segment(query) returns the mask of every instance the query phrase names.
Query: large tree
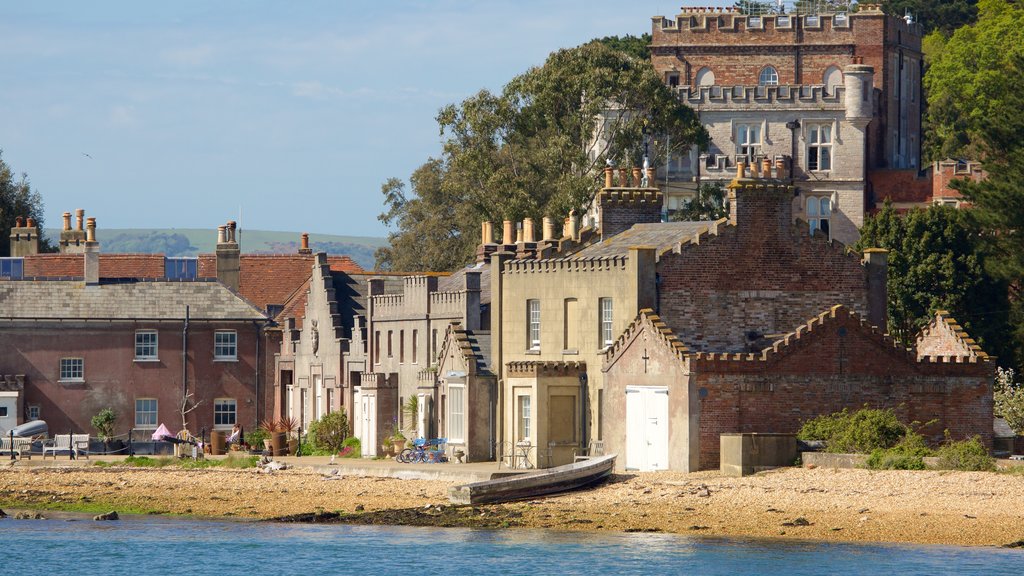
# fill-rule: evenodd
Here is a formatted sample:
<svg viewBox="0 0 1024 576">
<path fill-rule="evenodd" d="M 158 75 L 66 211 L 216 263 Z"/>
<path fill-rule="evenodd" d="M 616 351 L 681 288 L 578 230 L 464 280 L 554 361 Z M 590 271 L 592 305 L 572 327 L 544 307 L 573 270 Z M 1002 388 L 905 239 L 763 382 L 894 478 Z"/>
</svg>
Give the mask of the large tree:
<svg viewBox="0 0 1024 576">
<path fill-rule="evenodd" d="M 988 353 L 1002 356 L 1012 349 L 1009 341 L 1008 308 L 1006 284 L 985 271 L 985 256 L 969 211 L 936 205 L 923 209 L 915 209 L 904 215 L 898 214 L 888 202 L 880 212 L 868 218 L 862 228 L 858 248 L 881 247 L 889 250 L 888 282 L 888 299 L 889 333 L 898 341 L 907 346 L 912 345 L 917 334 L 937 310 L 948 310 L 983 347 Z"/>
<path fill-rule="evenodd" d="M 909 13 L 922 27 L 925 34 L 936 31 L 947 37 L 962 26 L 973 23 L 977 16 L 977 6 L 978 0 L 885 0 L 882 4 L 885 11 L 890 14 L 901 17 Z"/>
<path fill-rule="evenodd" d="M 1012 71 L 1014 58 L 1024 54 L 1024 4 L 1010 0 L 979 0 L 978 5 L 978 19 L 975 24 L 961 27 L 933 54 L 924 82 L 928 96 L 928 131 L 925 149 L 926 156 L 932 160 L 950 157 L 980 157 L 985 127 L 997 116 L 1009 107 L 1008 99 L 1020 90 L 1021 77 Z"/>
<path fill-rule="evenodd" d="M 41 233 L 43 228 L 43 202 L 39 193 L 31 188 L 27 175 L 23 173 L 16 179 L 13 170 L 4 161 L 0 150 L 0 257 L 10 256 L 10 244 L 8 240 L 11 230 L 17 217 L 30 217 L 34 219 Z M 46 251 L 50 249 L 48 241 L 40 236 L 40 251 Z"/>
<path fill-rule="evenodd" d="M 483 90 L 460 103 L 445 106 L 437 116 L 442 138 L 442 156 L 417 170 L 420 180 L 412 183 L 413 198 L 407 198 L 400 181 L 390 180 L 383 188 L 387 210 L 381 221 L 397 226 L 390 249 L 379 251 L 378 265 L 409 271 L 451 269 L 469 261 L 479 238 L 480 222 L 549 217 L 559 221 L 573 209 L 584 209 L 597 188 L 605 163 L 639 166 L 646 146 L 652 165 L 666 156 L 666 141 L 675 153 L 707 142 L 707 135 L 693 111 L 681 103 L 655 73 L 649 61 L 610 47 L 607 39 L 552 53 L 543 66 L 532 69 L 510 81 L 499 95 Z M 438 251 L 424 246 L 426 238 L 443 240 Z"/>
</svg>

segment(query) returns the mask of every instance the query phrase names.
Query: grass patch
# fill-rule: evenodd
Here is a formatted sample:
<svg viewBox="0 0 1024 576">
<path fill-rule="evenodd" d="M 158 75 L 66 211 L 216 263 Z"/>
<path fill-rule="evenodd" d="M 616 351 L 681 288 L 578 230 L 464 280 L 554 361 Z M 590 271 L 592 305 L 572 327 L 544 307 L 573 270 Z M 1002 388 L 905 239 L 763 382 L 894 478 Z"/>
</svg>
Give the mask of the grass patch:
<svg viewBox="0 0 1024 576">
<path fill-rule="evenodd" d="M 244 469 L 256 467 L 260 457 L 248 455 L 242 456 L 230 454 L 225 459 L 206 459 L 196 460 L 167 457 L 130 456 L 120 462 L 102 461 L 96 461 L 92 465 L 96 467 L 107 468 L 115 466 L 125 466 L 147 468 L 161 468 L 172 467 L 184 469 L 202 469 L 218 467 L 232 469 Z"/>
<path fill-rule="evenodd" d="M 148 509 L 107 502 L 89 501 L 70 502 L 52 501 L 34 501 L 0 500 L 0 508 L 13 509 L 48 510 L 53 511 L 76 512 L 94 514 L 106 513 L 115 510 L 120 514 L 153 515 L 157 514 L 166 515 L 170 513 L 165 510 Z"/>
</svg>

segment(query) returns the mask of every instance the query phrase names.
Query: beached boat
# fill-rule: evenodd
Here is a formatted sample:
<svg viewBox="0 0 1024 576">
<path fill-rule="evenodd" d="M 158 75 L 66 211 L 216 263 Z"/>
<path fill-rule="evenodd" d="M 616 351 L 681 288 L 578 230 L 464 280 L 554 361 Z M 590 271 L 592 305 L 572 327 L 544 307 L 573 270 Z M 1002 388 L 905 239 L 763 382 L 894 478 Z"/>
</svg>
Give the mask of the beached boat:
<svg viewBox="0 0 1024 576">
<path fill-rule="evenodd" d="M 539 496 L 572 490 L 592 485 L 601 481 L 610 475 L 614 465 L 615 455 L 609 455 L 582 459 L 574 463 L 514 476 L 456 486 L 449 488 L 449 498 L 452 503 L 464 505 L 501 502 L 533 498 Z"/>
</svg>

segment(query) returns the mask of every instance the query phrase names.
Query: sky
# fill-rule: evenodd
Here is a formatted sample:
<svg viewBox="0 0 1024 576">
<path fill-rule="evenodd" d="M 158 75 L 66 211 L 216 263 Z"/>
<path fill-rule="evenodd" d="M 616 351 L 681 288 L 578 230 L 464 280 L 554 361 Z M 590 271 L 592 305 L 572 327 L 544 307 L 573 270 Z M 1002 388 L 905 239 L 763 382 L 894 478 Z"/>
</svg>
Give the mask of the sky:
<svg viewBox="0 0 1024 576">
<path fill-rule="evenodd" d="M 0 145 L 5 163 L 25 174 L 44 198 L 46 226 L 57 227 L 62 213 L 83 207 L 101 228 L 211 228 L 235 218 L 243 228 L 380 237 L 388 232 L 376 218 L 382 210 L 380 186 L 389 177 L 407 178 L 415 168 L 442 148 L 435 116 L 443 105 L 458 102 L 484 88 L 496 91 L 516 75 L 542 63 L 550 52 L 601 36 L 649 33 L 652 15 L 677 15 L 682 0 L 422 1 L 313 1 L 35 2 L 0 1 L 0 54 L 5 80 L 0 86 Z"/>
</svg>

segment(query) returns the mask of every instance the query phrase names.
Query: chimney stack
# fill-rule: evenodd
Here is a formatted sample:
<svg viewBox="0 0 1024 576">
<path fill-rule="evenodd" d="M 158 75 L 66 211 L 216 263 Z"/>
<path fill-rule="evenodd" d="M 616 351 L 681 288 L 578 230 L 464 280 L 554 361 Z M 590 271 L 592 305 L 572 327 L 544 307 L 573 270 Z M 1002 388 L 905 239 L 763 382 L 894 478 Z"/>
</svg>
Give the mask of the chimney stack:
<svg viewBox="0 0 1024 576">
<path fill-rule="evenodd" d="M 86 234 L 84 228 L 84 219 L 85 211 L 82 209 L 75 209 L 76 223 L 76 228 L 72 229 L 70 219 L 72 215 L 68 212 L 63 213 L 64 226 L 60 234 L 59 247 L 61 253 L 85 253 Z"/>
<path fill-rule="evenodd" d="M 218 241 L 215 252 L 216 258 L 216 277 L 221 283 L 235 291 L 239 290 L 240 280 L 240 248 L 235 239 L 236 222 L 228 221 L 225 226 L 218 226 Z"/>
<path fill-rule="evenodd" d="M 79 208 L 75 210 L 76 218 L 76 230 L 83 230 L 83 222 L 85 213 L 84 209 Z"/>
<path fill-rule="evenodd" d="M 868 300 L 868 321 L 873 325 L 879 327 L 882 331 L 887 333 L 887 282 L 888 250 L 877 248 L 865 249 L 863 256 L 863 261 L 867 274 L 868 290 L 867 294 Z"/>
<path fill-rule="evenodd" d="M 512 221 L 508 220 L 503 220 L 503 233 L 502 244 L 508 246 L 514 244 L 513 230 L 513 226 Z"/>
<path fill-rule="evenodd" d="M 313 253 L 309 245 L 309 233 L 302 233 L 301 235 L 300 248 L 297 253 L 304 255 L 309 255 Z"/>
<path fill-rule="evenodd" d="M 571 238 L 575 241 L 579 241 L 579 220 L 577 215 L 575 209 L 572 209 L 569 214 L 569 219 Z"/>
<path fill-rule="evenodd" d="M 554 224 L 553 220 L 549 217 L 544 217 L 542 223 L 542 241 L 550 241 L 554 240 Z"/>
<path fill-rule="evenodd" d="M 534 223 L 532 218 L 525 218 L 523 222 L 523 238 L 524 242 L 529 243 L 535 242 L 535 234 Z"/>
<path fill-rule="evenodd" d="M 481 242 L 476 254 L 476 261 L 479 263 L 489 262 L 491 254 L 498 250 L 498 245 L 494 243 L 493 226 L 490 221 L 483 221 L 481 224 Z"/>
<path fill-rule="evenodd" d="M 792 200 L 794 193 L 794 187 L 774 179 L 752 179 L 744 175 L 745 163 L 739 162 L 737 166 L 737 177 L 727 186 L 730 209 L 730 222 L 738 226 L 740 234 L 773 234 L 782 232 L 792 226 Z"/>
<path fill-rule="evenodd" d="M 100 276 L 99 263 L 99 244 L 96 240 L 96 220 L 93 216 L 87 219 L 86 230 L 86 239 L 84 249 L 84 278 L 86 286 L 93 285 L 98 285 Z"/>
<path fill-rule="evenodd" d="M 64 212 L 62 216 L 63 218 L 63 226 L 62 231 L 71 231 L 71 212 Z"/>
<path fill-rule="evenodd" d="M 15 226 L 11 228 L 10 239 L 10 255 L 13 257 L 21 257 L 38 254 L 39 250 L 39 233 L 34 221 L 31 217 L 24 221 L 21 217 L 16 217 Z"/>
<path fill-rule="evenodd" d="M 614 170 L 610 167 L 606 167 L 604 170 L 605 183 L 604 188 L 611 188 L 613 185 L 613 176 Z"/>
</svg>

